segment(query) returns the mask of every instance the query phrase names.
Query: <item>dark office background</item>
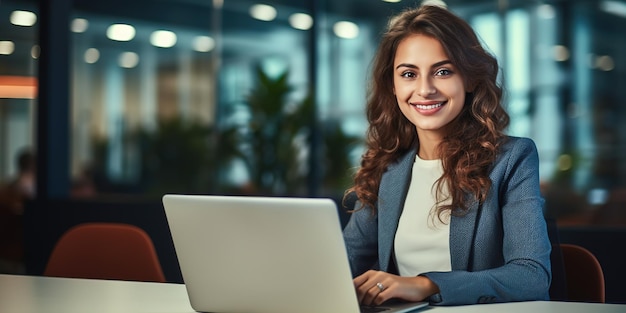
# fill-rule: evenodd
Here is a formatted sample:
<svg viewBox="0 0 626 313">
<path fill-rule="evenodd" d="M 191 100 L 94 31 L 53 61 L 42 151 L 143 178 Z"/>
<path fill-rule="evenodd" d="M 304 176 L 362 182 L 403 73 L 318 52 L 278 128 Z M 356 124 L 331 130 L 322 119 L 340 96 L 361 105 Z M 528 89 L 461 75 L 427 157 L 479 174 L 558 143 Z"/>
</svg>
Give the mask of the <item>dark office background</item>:
<svg viewBox="0 0 626 313">
<path fill-rule="evenodd" d="M 18 175 L 17 156 L 27 148 L 37 153 L 36 195 L 27 201 L 22 216 L 10 225 L 23 225 L 25 231 L 24 270 L 30 274 L 40 274 L 54 242 L 66 228 L 84 221 L 125 221 L 144 227 L 155 241 L 169 281 L 182 281 L 159 200 L 164 193 L 219 194 L 325 197 L 340 200 L 362 152 L 362 141 L 366 127 L 364 107 L 369 65 L 387 17 L 421 1 L 341 0 L 270 0 L 260 3 L 244 0 L 73 0 L 4 0 L 0 2 L 0 182 L 8 183 Z M 541 177 L 547 215 L 556 220 L 560 241 L 581 244 L 596 254 L 605 270 L 608 302 L 626 303 L 624 247 L 626 230 L 626 113 L 621 103 L 626 97 L 626 0 L 470 0 L 448 0 L 448 7 L 471 23 L 486 46 L 497 56 L 502 68 L 500 79 L 506 90 L 506 106 L 512 120 L 508 134 L 533 138 L 539 148 Z"/>
</svg>

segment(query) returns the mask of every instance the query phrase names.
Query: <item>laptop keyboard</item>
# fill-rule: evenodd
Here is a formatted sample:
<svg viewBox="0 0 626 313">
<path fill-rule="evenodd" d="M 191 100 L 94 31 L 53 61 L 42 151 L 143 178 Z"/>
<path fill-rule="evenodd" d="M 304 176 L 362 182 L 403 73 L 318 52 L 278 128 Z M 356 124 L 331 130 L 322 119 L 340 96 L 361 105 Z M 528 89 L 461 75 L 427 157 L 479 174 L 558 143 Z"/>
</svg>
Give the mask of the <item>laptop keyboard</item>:
<svg viewBox="0 0 626 313">
<path fill-rule="evenodd" d="M 369 306 L 360 306 L 360 312 L 363 313 L 373 313 L 382 312 L 390 310 L 391 309 L 387 307 Z"/>
</svg>

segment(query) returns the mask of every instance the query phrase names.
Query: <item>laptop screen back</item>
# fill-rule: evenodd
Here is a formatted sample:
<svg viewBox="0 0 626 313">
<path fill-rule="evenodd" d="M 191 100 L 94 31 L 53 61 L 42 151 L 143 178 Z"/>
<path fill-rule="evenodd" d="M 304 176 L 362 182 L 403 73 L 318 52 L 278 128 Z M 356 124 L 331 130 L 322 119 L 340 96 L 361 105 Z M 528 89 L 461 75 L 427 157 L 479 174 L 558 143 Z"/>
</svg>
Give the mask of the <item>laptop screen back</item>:
<svg viewBox="0 0 626 313">
<path fill-rule="evenodd" d="M 184 281 L 186 285 L 192 307 L 197 311 L 212 312 L 273 312 L 359 312 L 343 239 L 336 204 L 329 199 L 166 195 L 163 199 L 165 210 Z"/>
</svg>

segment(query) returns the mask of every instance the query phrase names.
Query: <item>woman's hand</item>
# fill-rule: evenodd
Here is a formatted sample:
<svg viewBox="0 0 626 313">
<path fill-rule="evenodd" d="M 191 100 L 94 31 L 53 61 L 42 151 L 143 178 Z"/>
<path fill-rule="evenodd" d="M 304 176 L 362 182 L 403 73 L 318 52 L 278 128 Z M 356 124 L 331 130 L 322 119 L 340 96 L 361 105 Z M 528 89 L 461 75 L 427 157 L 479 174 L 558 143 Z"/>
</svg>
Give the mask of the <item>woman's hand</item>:
<svg viewBox="0 0 626 313">
<path fill-rule="evenodd" d="M 360 305 L 379 305 L 388 300 L 394 298 L 400 299 L 411 302 L 421 301 L 434 294 L 439 292 L 438 286 L 434 284 L 431 280 L 424 276 L 408 277 L 403 277 L 380 271 L 371 270 L 357 277 L 353 280 Z"/>
</svg>

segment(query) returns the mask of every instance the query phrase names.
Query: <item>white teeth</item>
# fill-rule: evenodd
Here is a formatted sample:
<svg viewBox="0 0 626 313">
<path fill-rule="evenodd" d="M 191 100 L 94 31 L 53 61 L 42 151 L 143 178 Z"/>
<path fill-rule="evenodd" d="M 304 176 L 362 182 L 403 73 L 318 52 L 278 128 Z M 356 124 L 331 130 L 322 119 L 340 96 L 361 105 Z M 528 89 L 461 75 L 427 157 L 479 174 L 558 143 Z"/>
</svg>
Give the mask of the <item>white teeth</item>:
<svg viewBox="0 0 626 313">
<path fill-rule="evenodd" d="M 443 105 L 443 102 L 441 102 L 436 104 L 430 105 L 419 105 L 415 104 L 415 107 L 422 110 L 429 110 L 437 108 Z"/>
</svg>

